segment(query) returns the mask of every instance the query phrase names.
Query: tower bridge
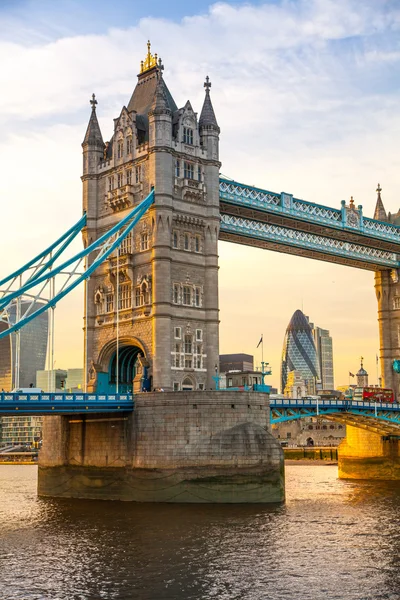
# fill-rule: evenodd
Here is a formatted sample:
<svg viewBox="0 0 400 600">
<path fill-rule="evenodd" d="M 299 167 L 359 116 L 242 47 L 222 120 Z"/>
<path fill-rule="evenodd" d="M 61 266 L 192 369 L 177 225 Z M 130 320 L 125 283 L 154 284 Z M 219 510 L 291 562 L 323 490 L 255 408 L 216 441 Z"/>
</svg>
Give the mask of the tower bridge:
<svg viewBox="0 0 400 600">
<path fill-rule="evenodd" d="M 84 352 L 85 392 L 97 397 L 116 397 L 133 389 L 135 407 L 126 418 L 99 408 L 97 420 L 69 419 L 67 415 L 45 418 L 44 445 L 40 462 L 39 489 L 41 494 L 136 499 L 194 501 L 196 485 L 210 486 L 207 498 L 217 501 L 273 501 L 283 499 L 282 451 L 268 430 L 271 417 L 265 395 L 255 392 L 228 393 L 215 390 L 214 371 L 219 355 L 218 242 L 224 240 L 374 271 L 379 320 L 381 369 L 385 385 L 400 395 L 400 381 L 396 366 L 400 359 L 400 284 L 398 278 L 400 247 L 400 227 L 386 219 L 379 188 L 375 219 L 367 218 L 353 200 L 333 208 L 300 200 L 287 193 L 270 192 L 220 177 L 219 127 L 211 100 L 211 82 L 206 77 L 204 102 L 199 119 L 189 100 L 179 109 L 164 80 L 161 59 L 151 53 L 150 44 L 130 100 L 114 120 L 112 136 L 105 143 L 97 117 L 97 100 L 93 94 L 89 122 L 83 142 L 83 218 L 54 244 L 2 282 L 0 344 L 5 343 L 6 337 L 47 309 L 52 309 L 70 291 L 84 281 Z M 393 409 L 376 416 L 369 406 L 360 414 L 348 410 L 346 418 L 368 437 L 360 438 L 348 426 L 348 445 L 342 453 L 342 472 L 349 476 L 369 476 L 367 456 L 373 456 L 386 474 L 388 461 L 395 462 L 392 446 L 389 455 L 379 431 L 362 431 L 366 423 L 390 421 L 385 427 L 396 427 Z M 165 496 L 153 477 L 172 476 L 176 493 Z M 134 477 L 145 478 L 151 492 L 137 496 L 128 482 Z M 65 260 L 70 243 L 82 231 L 84 250 Z M 112 469 L 119 469 L 122 491 L 110 487 Z M 8 310 L 17 305 L 16 320 L 9 326 Z M 272 407 L 272 418 L 276 418 L 278 407 Z M 378 467 L 371 476 L 380 476 Z"/>
</svg>

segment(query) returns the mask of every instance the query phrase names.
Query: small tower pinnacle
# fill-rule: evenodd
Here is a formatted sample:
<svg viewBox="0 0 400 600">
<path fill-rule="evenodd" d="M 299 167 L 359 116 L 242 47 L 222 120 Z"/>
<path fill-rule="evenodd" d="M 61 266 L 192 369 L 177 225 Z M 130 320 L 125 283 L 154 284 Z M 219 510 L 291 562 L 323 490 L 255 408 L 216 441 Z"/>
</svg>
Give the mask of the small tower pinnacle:
<svg viewBox="0 0 400 600">
<path fill-rule="evenodd" d="M 206 93 L 204 102 L 199 120 L 199 127 L 209 127 L 217 129 L 219 133 L 219 127 L 215 115 L 210 96 L 211 83 L 207 75 L 204 85 L 205 91 Z"/>
<path fill-rule="evenodd" d="M 374 219 L 382 221 L 387 221 L 387 215 L 381 197 L 381 193 L 382 189 L 379 182 L 376 190 L 377 194 L 377 200 L 374 215 Z"/>
<path fill-rule="evenodd" d="M 96 110 L 96 106 L 98 103 L 96 99 L 94 92 L 92 95 L 92 100 L 91 98 L 90 103 L 92 106 L 92 110 L 94 111 Z"/>
<path fill-rule="evenodd" d="M 155 114 L 171 114 L 171 110 L 169 108 L 165 92 L 164 87 L 162 76 L 162 70 L 157 71 L 157 83 L 155 91 L 154 96 L 150 109 L 150 113 Z"/>
<path fill-rule="evenodd" d="M 93 92 L 90 102 L 92 109 L 91 115 L 89 121 L 84 140 L 82 145 L 89 144 L 93 146 L 99 146 L 103 149 L 104 144 L 99 124 L 97 119 L 96 110 L 97 101 Z"/>
</svg>

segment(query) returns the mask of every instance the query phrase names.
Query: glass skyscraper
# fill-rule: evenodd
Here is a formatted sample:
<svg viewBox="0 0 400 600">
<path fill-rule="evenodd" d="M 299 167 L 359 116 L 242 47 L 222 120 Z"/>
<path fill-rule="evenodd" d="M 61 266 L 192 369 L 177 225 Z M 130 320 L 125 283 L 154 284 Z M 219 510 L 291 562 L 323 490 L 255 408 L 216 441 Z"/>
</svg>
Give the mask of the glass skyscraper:
<svg viewBox="0 0 400 600">
<path fill-rule="evenodd" d="M 20 388 L 27 388 L 32 384 L 34 387 L 36 379 L 36 371 L 44 369 L 46 360 L 48 329 L 48 314 L 45 312 L 29 323 L 20 329 L 20 361 L 19 384 Z M 15 386 L 15 376 L 14 369 L 16 350 L 15 334 L 12 334 L 0 340 L 0 390 L 11 391 Z M 14 302 L 7 308 L 9 325 L 15 324 L 16 320 L 16 303 Z M 32 312 L 40 307 L 44 303 L 36 301 L 31 311 Z M 6 329 L 8 325 L 1 323 L 1 330 Z M 22 306 L 24 305 L 26 301 L 22 301 Z"/>
<path fill-rule="evenodd" d="M 291 319 L 286 331 L 284 340 L 281 367 L 281 382 L 282 394 L 285 390 L 289 373 L 293 371 L 298 371 L 306 383 L 308 389 L 308 393 L 315 393 L 316 384 L 320 379 L 320 371 L 316 348 L 308 318 L 300 310 L 296 310 Z"/>
<path fill-rule="evenodd" d="M 310 324 L 312 331 L 316 347 L 317 355 L 320 367 L 321 381 L 321 388 L 324 390 L 334 390 L 333 350 L 332 338 L 329 331 Z"/>
</svg>

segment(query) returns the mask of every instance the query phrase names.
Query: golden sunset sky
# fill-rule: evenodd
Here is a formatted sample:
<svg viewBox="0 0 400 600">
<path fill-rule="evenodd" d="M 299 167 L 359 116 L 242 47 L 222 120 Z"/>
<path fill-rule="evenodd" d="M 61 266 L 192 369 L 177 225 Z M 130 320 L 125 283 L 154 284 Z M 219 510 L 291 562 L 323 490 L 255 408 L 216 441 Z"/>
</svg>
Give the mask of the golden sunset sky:
<svg viewBox="0 0 400 600">
<path fill-rule="evenodd" d="M 397 3 L 374 0 L 312 0 L 257 2 L 154 2 L 150 5 L 123 0 L 118 11 L 104 1 L 22 1 L 0 4 L 0 93 L 1 220 L 2 224 L 0 276 L 6 275 L 46 246 L 78 220 L 81 213 L 81 146 L 90 113 L 89 99 L 94 91 L 98 100 L 97 113 L 105 141 L 112 136 L 113 122 L 133 91 L 148 37 L 165 65 L 164 78 L 178 106 L 190 100 L 195 111 L 200 112 L 204 96 L 203 83 L 207 73 L 212 81 L 211 97 L 221 130 L 221 172 L 232 179 L 337 208 L 352 195 L 367 216 L 373 216 L 378 181 L 383 187 L 382 197 L 387 211 L 399 210 L 400 171 L 399 48 L 400 11 Z M 247 352 L 261 360 L 260 348 L 255 350 L 262 332 L 264 336 L 264 354 L 274 370 L 269 382 L 279 386 L 281 350 L 286 327 L 295 309 L 302 308 L 314 323 L 330 331 L 334 341 L 335 385 L 348 384 L 348 372 L 357 370 L 361 354 L 372 384 L 376 382 L 375 356 L 379 348 L 376 304 L 373 273 L 283 254 L 220 243 L 220 353 Z M 59 304 L 56 310 L 56 369 L 82 366 L 83 346 L 82 324 L 83 293 L 81 288 Z"/>
</svg>

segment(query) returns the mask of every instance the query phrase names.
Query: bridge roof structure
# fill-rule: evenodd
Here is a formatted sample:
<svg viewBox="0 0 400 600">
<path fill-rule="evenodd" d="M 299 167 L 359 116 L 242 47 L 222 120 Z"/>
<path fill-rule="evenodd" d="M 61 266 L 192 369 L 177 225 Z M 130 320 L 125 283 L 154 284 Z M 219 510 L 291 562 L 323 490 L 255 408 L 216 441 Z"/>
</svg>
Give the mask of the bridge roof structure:
<svg viewBox="0 0 400 600">
<path fill-rule="evenodd" d="M 400 227 L 393 224 L 365 217 L 360 206 L 355 206 L 352 200 L 348 206 L 343 200 L 339 209 L 313 203 L 298 199 L 289 194 L 272 192 L 221 177 L 219 183 L 220 210 L 221 216 L 220 240 L 243 244 L 369 270 L 397 269 L 400 265 Z"/>
</svg>

